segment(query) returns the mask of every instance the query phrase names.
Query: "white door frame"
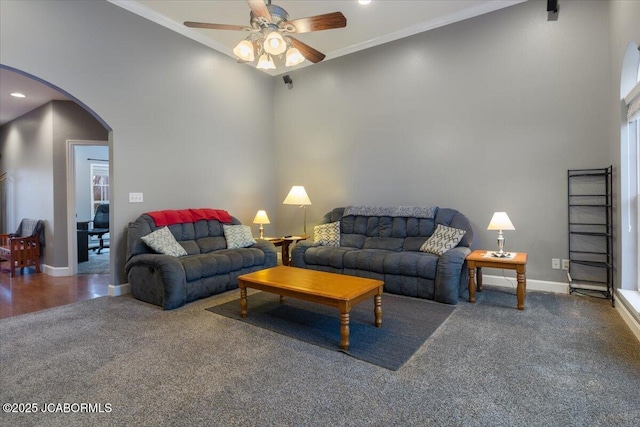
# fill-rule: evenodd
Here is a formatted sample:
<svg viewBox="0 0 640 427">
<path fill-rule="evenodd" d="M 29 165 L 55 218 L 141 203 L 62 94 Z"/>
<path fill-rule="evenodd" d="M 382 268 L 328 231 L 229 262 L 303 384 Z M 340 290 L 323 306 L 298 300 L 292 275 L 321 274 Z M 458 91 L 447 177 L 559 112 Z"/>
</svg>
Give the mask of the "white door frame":
<svg viewBox="0 0 640 427">
<path fill-rule="evenodd" d="M 76 162 L 75 155 L 75 146 L 109 146 L 109 141 L 83 140 L 67 140 L 67 209 L 68 251 L 68 275 L 73 276 L 77 274 L 78 263 L 77 248 L 76 188 L 75 175 L 75 166 Z M 109 190 L 111 193 L 111 185 Z"/>
</svg>

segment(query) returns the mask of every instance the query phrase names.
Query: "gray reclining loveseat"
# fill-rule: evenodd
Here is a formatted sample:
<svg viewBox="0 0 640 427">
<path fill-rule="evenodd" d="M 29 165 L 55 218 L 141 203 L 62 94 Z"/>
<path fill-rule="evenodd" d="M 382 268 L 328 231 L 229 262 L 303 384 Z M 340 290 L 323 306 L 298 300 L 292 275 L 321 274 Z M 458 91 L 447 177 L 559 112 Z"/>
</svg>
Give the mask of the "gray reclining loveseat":
<svg viewBox="0 0 640 427">
<path fill-rule="evenodd" d="M 448 304 L 457 304 L 458 298 L 468 295 L 468 273 L 465 263 L 473 237 L 473 231 L 469 220 L 455 209 L 432 207 L 425 208 L 419 207 L 375 208 L 368 207 L 335 208 L 324 217 L 322 224 L 339 223 L 339 242 L 337 247 L 310 241 L 301 242 L 292 249 L 292 266 L 377 279 L 385 282 L 384 288 L 386 292 L 429 299 Z M 439 255 L 421 251 L 426 241 L 432 236 L 438 224 L 463 231 L 464 235 L 456 246 Z"/>
<path fill-rule="evenodd" d="M 225 226 L 234 225 L 241 225 L 239 221 L 224 211 L 208 209 L 187 209 L 176 211 L 159 211 L 143 214 L 128 226 L 126 274 L 128 278 L 132 295 L 136 298 L 160 306 L 165 310 L 179 307 L 188 302 L 213 295 L 237 287 L 237 276 L 275 266 L 277 262 L 277 254 L 275 246 L 266 240 L 254 239 L 249 235 L 240 246 L 230 249 L 229 241 L 225 236 Z M 166 226 L 179 245 L 184 251 L 181 256 L 167 255 L 152 249 L 143 239 L 155 231 L 160 231 Z M 167 242 L 162 242 L 159 247 L 164 250 Z"/>
</svg>

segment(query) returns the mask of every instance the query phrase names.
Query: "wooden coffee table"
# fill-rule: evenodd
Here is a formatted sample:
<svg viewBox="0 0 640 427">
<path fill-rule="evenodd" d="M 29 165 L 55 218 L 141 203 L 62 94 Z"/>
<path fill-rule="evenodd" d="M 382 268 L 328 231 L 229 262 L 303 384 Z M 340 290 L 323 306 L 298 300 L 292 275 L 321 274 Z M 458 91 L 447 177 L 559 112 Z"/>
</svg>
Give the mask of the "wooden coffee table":
<svg viewBox="0 0 640 427">
<path fill-rule="evenodd" d="M 381 327 L 382 321 L 381 299 L 384 282 L 377 280 L 285 266 L 278 266 L 237 277 L 240 290 L 240 314 L 244 319 L 247 315 L 247 288 L 252 288 L 280 295 L 280 303 L 284 302 L 284 297 L 287 296 L 329 306 L 337 307 L 340 312 L 340 318 L 341 348 L 345 350 L 349 349 L 349 325 L 351 308 L 360 302 L 373 296 L 374 303 L 375 327 Z"/>
</svg>

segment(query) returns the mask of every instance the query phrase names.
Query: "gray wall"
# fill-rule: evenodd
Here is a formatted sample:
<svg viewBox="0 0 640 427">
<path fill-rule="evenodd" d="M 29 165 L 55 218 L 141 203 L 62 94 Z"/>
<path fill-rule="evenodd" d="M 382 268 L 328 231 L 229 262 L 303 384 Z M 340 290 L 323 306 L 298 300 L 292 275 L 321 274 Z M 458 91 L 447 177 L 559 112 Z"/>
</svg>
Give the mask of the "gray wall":
<svg viewBox="0 0 640 427">
<path fill-rule="evenodd" d="M 434 205 L 456 208 L 469 217 L 476 233 L 475 248 L 495 248 L 497 233 L 485 230 L 494 211 L 507 211 L 517 230 L 505 232 L 507 250 L 529 252 L 528 278 L 564 282 L 567 276 L 560 270 L 551 270 L 551 257 L 567 258 L 567 169 L 609 166 L 608 96 L 609 84 L 608 5 L 603 1 L 563 1 L 558 22 L 548 22 L 545 1 L 531 1 L 291 73 L 294 89 L 279 84 L 276 89 L 276 107 L 284 113 L 276 116 L 276 139 L 278 170 L 278 195 L 283 197 L 291 184 L 304 184 L 313 203 L 308 210 L 309 223 L 317 223 L 330 208 L 351 204 L 392 205 Z M 296 221 L 293 207 L 280 206 L 278 215 L 281 233 L 291 232 L 285 221 Z"/>
<path fill-rule="evenodd" d="M 126 228 L 140 213 L 153 210 L 198 207 L 224 208 L 248 224 L 259 208 L 274 212 L 273 105 L 273 86 L 271 77 L 247 66 L 240 66 L 232 59 L 104 1 L 79 2 L 75 1 L 1 1 L 0 6 L 0 64 L 24 71 L 61 88 L 91 108 L 112 131 L 110 146 L 112 188 L 111 207 L 113 213 L 111 247 L 116 259 L 112 267 L 113 284 L 125 283 L 124 266 Z M 145 203 L 128 204 L 128 192 L 143 192 Z M 56 198 L 56 204 L 66 205 L 66 195 Z"/>
<path fill-rule="evenodd" d="M 112 244 L 117 254 L 113 283 L 127 282 L 123 274 L 125 225 L 144 210 L 204 206 L 225 208 L 248 224 L 258 208 L 267 210 L 273 223 L 267 234 L 301 233 L 301 211 L 281 203 L 292 184 L 305 185 L 313 203 L 308 209 L 308 229 L 331 208 L 345 204 L 406 205 L 435 204 L 459 209 L 471 219 L 477 234 L 475 247 L 494 247 L 495 233 L 484 230 L 494 210 L 507 210 L 517 229 L 506 233 L 507 249 L 530 252 L 529 279 L 564 281 L 564 273 L 550 269 L 550 257 L 566 257 L 566 169 L 603 166 L 616 161 L 612 113 L 612 85 L 619 54 L 609 50 L 637 34 L 625 13 L 638 10 L 634 2 L 562 1 L 559 21 L 548 23 L 544 0 L 533 0 L 509 8 L 290 73 L 295 85 L 289 91 L 279 77 L 273 78 L 105 2 L 0 2 L 0 63 L 33 74 L 66 90 L 90 107 L 113 130 L 111 146 L 114 218 Z M 128 192 L 144 192 L 144 204 L 128 204 Z"/>
<path fill-rule="evenodd" d="M 52 152 L 53 124 L 53 106 L 51 102 L 24 115 L 22 119 L 14 121 L 0 127 L 0 152 L 2 156 L 2 172 L 7 172 L 6 188 L 6 229 L 1 232 L 15 232 L 22 218 L 42 219 L 45 223 L 45 240 L 47 245 L 52 241 L 54 220 L 53 197 L 53 156 Z M 53 251 L 45 249 L 45 264 L 53 259 Z"/>
</svg>

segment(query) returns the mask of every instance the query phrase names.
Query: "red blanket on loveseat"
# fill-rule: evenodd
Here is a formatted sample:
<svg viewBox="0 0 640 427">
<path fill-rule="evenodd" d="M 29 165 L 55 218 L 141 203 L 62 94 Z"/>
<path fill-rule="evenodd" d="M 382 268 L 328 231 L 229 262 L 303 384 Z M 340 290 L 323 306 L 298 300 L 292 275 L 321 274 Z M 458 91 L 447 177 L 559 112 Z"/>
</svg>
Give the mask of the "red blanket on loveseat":
<svg viewBox="0 0 640 427">
<path fill-rule="evenodd" d="M 201 220 L 217 220 L 222 223 L 231 223 L 232 221 L 231 215 L 225 210 L 205 208 L 199 209 L 167 210 L 147 212 L 148 215 L 151 216 L 154 221 L 156 226 L 161 227 L 181 223 L 188 223 L 197 222 Z"/>
</svg>

